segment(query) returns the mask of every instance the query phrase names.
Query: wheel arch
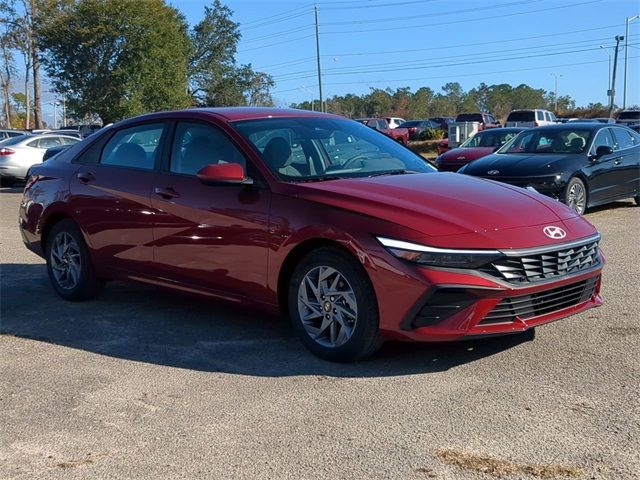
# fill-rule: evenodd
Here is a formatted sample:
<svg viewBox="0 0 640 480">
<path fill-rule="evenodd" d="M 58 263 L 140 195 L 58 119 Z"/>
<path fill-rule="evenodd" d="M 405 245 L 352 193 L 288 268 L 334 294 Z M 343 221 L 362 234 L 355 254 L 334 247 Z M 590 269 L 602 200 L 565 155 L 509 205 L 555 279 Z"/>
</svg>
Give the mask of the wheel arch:
<svg viewBox="0 0 640 480">
<path fill-rule="evenodd" d="M 358 257 L 355 252 L 348 248 L 343 244 L 335 240 L 319 237 L 321 238 L 311 238 L 303 241 L 294 247 L 288 254 L 283 262 L 279 272 L 277 286 L 277 299 L 280 310 L 284 315 L 288 315 L 287 295 L 290 281 L 296 266 L 306 255 L 315 250 L 328 247 L 337 249 L 348 254 L 358 261 Z"/>
<path fill-rule="evenodd" d="M 49 235 L 54 226 L 61 221 L 68 219 L 73 221 L 72 217 L 66 212 L 62 210 L 58 210 L 48 215 L 41 228 L 41 244 L 42 252 L 46 252 L 46 247 Z"/>
</svg>

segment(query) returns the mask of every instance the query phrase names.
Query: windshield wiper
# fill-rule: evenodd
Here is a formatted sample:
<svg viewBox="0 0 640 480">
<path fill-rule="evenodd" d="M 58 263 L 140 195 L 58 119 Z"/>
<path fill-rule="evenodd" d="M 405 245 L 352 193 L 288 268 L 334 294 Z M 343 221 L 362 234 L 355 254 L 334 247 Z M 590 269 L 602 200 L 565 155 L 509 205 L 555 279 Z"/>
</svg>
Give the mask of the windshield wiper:
<svg viewBox="0 0 640 480">
<path fill-rule="evenodd" d="M 420 173 L 420 172 L 412 170 L 404 169 L 395 169 L 397 170 L 392 170 L 373 173 L 367 176 L 372 177 L 390 175 L 396 175 L 407 174 Z"/>
<path fill-rule="evenodd" d="M 291 181 L 298 182 L 318 182 L 325 181 L 342 179 L 344 177 L 336 176 L 322 176 L 320 177 L 312 177 L 302 178 L 293 180 Z"/>
</svg>

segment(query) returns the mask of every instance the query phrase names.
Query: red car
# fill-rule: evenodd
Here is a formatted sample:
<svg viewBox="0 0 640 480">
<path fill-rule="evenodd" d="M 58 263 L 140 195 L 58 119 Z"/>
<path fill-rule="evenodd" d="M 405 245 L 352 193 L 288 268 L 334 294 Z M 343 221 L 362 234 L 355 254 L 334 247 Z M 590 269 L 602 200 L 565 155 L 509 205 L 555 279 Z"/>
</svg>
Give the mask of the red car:
<svg viewBox="0 0 640 480">
<path fill-rule="evenodd" d="M 524 189 L 458 174 L 439 173 L 410 150 L 358 123 L 331 115 L 297 110 L 236 108 L 187 110 L 146 115 L 115 124 L 32 169 L 18 215 L 25 246 L 45 258 L 52 286 L 63 299 L 76 301 L 94 298 L 107 280 L 130 280 L 288 314 L 303 343 L 316 354 L 329 360 L 348 361 L 370 355 L 386 339 L 441 341 L 520 332 L 600 304 L 600 276 L 604 261 L 598 247 L 600 236 L 593 226 L 563 204 Z"/>
<path fill-rule="evenodd" d="M 457 148 L 448 150 L 443 152 L 437 157 L 435 162 L 439 171 L 451 171 L 455 172 L 464 165 L 472 161 L 490 154 L 509 140 L 517 135 L 523 128 L 496 128 L 481 131 L 468 139 Z"/>
</svg>

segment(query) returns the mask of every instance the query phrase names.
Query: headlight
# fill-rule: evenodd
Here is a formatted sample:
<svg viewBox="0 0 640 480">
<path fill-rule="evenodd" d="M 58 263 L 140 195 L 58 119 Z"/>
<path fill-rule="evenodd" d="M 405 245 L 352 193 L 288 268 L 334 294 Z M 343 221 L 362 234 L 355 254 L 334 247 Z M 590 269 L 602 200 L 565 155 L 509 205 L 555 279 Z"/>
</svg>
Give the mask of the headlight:
<svg viewBox="0 0 640 480">
<path fill-rule="evenodd" d="M 433 247 L 397 240 L 381 237 L 376 237 L 379 242 L 395 257 L 415 263 L 432 266 L 471 269 L 480 267 L 505 256 L 499 250 L 478 250 L 446 249 Z"/>
</svg>

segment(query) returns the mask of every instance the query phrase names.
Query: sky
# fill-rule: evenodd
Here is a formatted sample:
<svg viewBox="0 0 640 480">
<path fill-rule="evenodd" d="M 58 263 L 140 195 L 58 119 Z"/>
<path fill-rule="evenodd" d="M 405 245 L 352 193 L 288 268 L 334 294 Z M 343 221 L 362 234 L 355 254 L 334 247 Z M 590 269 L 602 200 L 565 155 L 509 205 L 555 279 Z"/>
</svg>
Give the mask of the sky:
<svg viewBox="0 0 640 480">
<path fill-rule="evenodd" d="M 616 35 L 624 35 L 626 19 L 640 13 L 640 1 L 636 0 L 409 0 L 354 0 L 350 1 L 318 0 L 318 5 L 322 78 L 325 96 L 368 93 L 371 88 L 411 87 L 412 92 L 425 85 L 438 92 L 445 83 L 456 80 L 467 90 L 480 84 L 508 83 L 515 86 L 522 83 L 549 91 L 554 91 L 557 76 L 558 95 L 570 95 L 580 106 L 599 101 L 606 105 L 609 79 L 609 55 L 613 58 Z M 279 107 L 318 97 L 318 87 L 313 2 L 301 0 L 276 1 L 228 0 L 222 2 L 234 10 L 233 19 L 240 24 L 242 38 L 239 43 L 237 59 L 273 76 L 276 81 L 273 97 Z M 640 104 L 640 18 L 629 23 L 628 77 L 627 105 Z M 206 0 L 176 0 L 172 3 L 184 13 L 191 25 L 201 19 Z M 620 46 L 616 102 L 622 104 L 624 49 Z"/>
<path fill-rule="evenodd" d="M 616 35 L 625 35 L 626 18 L 640 14 L 640 0 L 444 0 L 318 0 L 321 63 L 324 97 L 349 93 L 366 94 L 373 88 L 410 88 L 413 92 L 424 85 L 438 92 L 446 82 L 459 82 L 466 91 L 482 83 L 490 84 L 506 83 L 516 86 L 522 83 L 553 92 L 557 83 L 557 95 L 570 95 L 579 107 L 594 102 L 608 103 L 607 90 L 610 79 L 609 58 L 613 62 Z M 277 106 L 285 106 L 319 97 L 316 58 L 314 2 L 303 0 L 222 0 L 233 12 L 232 19 L 239 24 L 242 37 L 238 45 L 237 61 L 272 75 L 276 82 L 272 95 Z M 627 78 L 627 105 L 640 105 L 640 18 L 629 22 Z M 205 5 L 212 5 L 212 0 L 170 0 L 171 4 L 183 12 L 192 26 L 202 19 Z M 616 104 L 623 105 L 624 42 L 621 42 L 617 68 Z M 45 116 L 52 117 L 51 105 L 45 105 Z"/>
</svg>

